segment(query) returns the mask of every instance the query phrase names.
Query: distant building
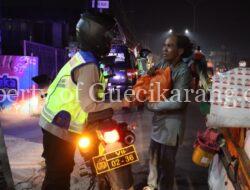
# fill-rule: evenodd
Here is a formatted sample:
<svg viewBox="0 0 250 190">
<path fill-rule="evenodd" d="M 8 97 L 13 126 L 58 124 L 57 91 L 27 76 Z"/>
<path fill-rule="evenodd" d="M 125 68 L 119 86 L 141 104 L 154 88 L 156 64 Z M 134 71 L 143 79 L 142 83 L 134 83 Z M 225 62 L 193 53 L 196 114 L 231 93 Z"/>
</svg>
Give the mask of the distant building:
<svg viewBox="0 0 250 190">
<path fill-rule="evenodd" d="M 34 21 L 30 20 L 12 19 L 2 19 L 1 34 L 2 32 L 2 54 L 9 55 L 18 55 L 23 54 L 22 50 L 23 40 L 26 40 L 36 42 L 55 47 L 60 48 L 67 46 L 69 35 L 69 28 L 67 23 L 63 22 L 57 22 L 46 20 L 38 20 Z"/>
<path fill-rule="evenodd" d="M 213 62 L 215 68 L 222 68 L 228 70 L 232 68 L 234 68 L 238 66 L 238 64 L 239 60 L 238 60 L 237 56 L 236 56 L 230 52 L 226 51 L 211 51 L 209 54 L 208 59 L 212 61 L 210 62 Z"/>
</svg>

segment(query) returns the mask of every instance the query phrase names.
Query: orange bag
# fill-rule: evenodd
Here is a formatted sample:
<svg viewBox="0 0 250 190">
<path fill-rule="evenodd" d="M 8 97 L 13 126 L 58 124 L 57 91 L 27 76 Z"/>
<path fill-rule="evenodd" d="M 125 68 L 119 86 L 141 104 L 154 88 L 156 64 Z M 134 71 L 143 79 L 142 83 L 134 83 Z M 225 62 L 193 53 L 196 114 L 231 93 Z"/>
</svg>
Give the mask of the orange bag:
<svg viewBox="0 0 250 190">
<path fill-rule="evenodd" d="M 162 92 L 167 99 L 169 97 L 172 85 L 171 76 L 171 71 L 169 66 L 165 70 L 161 69 L 157 70 L 154 76 L 148 76 L 148 75 L 140 77 L 137 81 L 133 88 L 133 89 L 135 93 L 135 102 L 139 103 L 140 102 L 148 101 L 153 102 L 162 101 L 163 99 L 162 95 L 161 97 Z"/>
<path fill-rule="evenodd" d="M 147 75 L 143 76 L 141 76 L 137 81 L 135 85 L 134 84 L 133 89 L 135 93 L 136 102 L 137 101 L 145 101 L 147 100 L 148 92 L 149 90 L 151 77 Z"/>
</svg>

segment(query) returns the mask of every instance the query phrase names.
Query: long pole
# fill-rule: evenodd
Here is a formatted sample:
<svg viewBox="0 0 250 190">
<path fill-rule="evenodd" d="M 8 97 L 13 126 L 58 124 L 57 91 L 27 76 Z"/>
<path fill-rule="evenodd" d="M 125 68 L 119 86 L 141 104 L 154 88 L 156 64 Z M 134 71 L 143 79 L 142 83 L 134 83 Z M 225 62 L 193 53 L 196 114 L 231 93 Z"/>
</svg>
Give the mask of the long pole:
<svg viewBox="0 0 250 190">
<path fill-rule="evenodd" d="M 4 141 L 4 137 L 1 126 L 1 122 L 0 125 L 0 189 L 13 190 L 14 190 L 14 184 L 11 171 L 8 157 L 7 152 L 6 146 Z"/>
<path fill-rule="evenodd" d="M 197 18 L 197 8 L 200 2 L 199 0 L 186 0 L 187 4 L 188 3 L 192 6 L 193 10 L 193 31 L 195 34 L 196 30 Z"/>
<path fill-rule="evenodd" d="M 196 30 L 196 11 L 197 5 L 194 5 L 193 8 L 193 31 L 195 34 Z"/>
</svg>

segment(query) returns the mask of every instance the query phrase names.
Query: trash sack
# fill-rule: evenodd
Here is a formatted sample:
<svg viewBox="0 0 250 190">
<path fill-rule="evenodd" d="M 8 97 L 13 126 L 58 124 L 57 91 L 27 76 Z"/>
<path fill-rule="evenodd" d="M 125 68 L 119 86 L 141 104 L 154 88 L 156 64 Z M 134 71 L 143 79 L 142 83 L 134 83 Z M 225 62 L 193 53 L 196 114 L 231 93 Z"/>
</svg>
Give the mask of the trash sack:
<svg viewBox="0 0 250 190">
<path fill-rule="evenodd" d="M 250 93 L 249 89 L 250 85 L 250 68 L 236 68 L 224 73 L 213 75 L 213 82 L 210 97 L 211 106 L 210 113 L 207 117 L 207 125 L 210 127 L 221 127 L 246 128 L 250 128 L 250 119 L 249 115 L 250 109 Z"/>
<path fill-rule="evenodd" d="M 232 183 L 228 177 L 225 169 L 222 163 L 219 158 L 218 154 L 217 153 L 214 157 L 209 169 L 208 177 L 208 181 L 209 189 L 212 190 L 235 190 L 235 189 L 232 184 Z"/>
<path fill-rule="evenodd" d="M 167 99 L 170 95 L 171 88 L 172 86 L 171 73 L 170 67 L 167 67 L 165 70 L 161 69 L 156 70 L 155 75 L 153 76 L 146 75 L 139 78 L 133 88 L 135 95 L 135 102 L 143 102 L 147 101 L 154 102 L 161 101 L 166 97 Z M 164 93 L 164 97 L 162 97 L 161 94 Z"/>
<path fill-rule="evenodd" d="M 195 51 L 192 57 L 188 58 L 187 57 L 189 67 L 194 80 L 192 84 L 192 88 L 194 89 L 198 89 L 198 86 L 201 86 L 206 92 L 209 90 L 210 86 L 210 81 L 208 75 L 208 71 L 206 58 L 204 54 L 200 51 Z M 199 82 L 197 84 L 196 80 L 197 78 Z"/>
</svg>

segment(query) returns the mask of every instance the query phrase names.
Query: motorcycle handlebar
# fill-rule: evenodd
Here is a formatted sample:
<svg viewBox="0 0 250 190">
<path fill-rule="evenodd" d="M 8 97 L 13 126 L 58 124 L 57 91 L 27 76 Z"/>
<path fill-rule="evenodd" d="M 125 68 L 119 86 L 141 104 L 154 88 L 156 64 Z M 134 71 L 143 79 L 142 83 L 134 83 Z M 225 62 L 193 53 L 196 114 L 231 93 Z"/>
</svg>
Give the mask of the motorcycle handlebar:
<svg viewBox="0 0 250 190">
<path fill-rule="evenodd" d="M 88 114 L 88 118 L 87 122 L 90 124 L 96 122 L 108 119 L 111 119 L 113 115 L 113 109 L 111 108 L 110 108 L 97 112 L 91 112 Z"/>
</svg>

